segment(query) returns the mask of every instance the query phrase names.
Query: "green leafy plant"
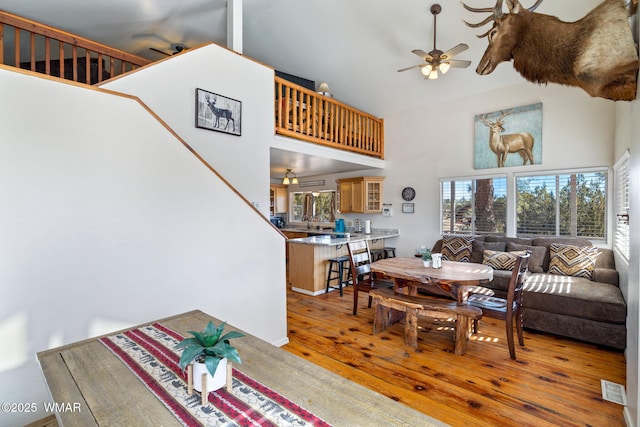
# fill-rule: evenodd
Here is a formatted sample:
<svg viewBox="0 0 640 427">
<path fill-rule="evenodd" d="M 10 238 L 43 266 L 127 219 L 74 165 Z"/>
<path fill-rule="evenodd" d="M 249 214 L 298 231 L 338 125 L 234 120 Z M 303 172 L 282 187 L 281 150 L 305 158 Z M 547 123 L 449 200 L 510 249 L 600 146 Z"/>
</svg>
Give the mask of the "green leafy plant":
<svg viewBox="0 0 640 427">
<path fill-rule="evenodd" d="M 423 262 L 424 261 L 428 261 L 432 260 L 432 257 L 431 250 L 427 249 L 422 255 Z"/>
<path fill-rule="evenodd" d="M 211 320 L 202 332 L 188 331 L 194 338 L 186 338 L 179 343 L 175 348 L 177 349 L 184 348 L 179 363 L 179 367 L 184 371 L 189 364 L 195 361 L 200 363 L 204 362 L 210 374 L 213 376 L 221 359 L 226 358 L 232 362 L 242 363 L 238 352 L 236 348 L 230 345 L 229 339 L 242 337 L 245 335 L 239 332 L 232 331 L 222 335 L 226 322 L 222 323 L 217 327 Z"/>
</svg>

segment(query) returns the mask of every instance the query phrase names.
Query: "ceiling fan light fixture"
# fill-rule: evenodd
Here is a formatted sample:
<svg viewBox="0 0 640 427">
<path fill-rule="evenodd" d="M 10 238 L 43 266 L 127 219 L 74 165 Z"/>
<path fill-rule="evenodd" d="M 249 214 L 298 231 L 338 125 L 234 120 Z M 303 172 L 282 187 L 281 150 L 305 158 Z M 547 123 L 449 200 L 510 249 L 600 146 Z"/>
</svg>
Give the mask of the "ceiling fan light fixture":
<svg viewBox="0 0 640 427">
<path fill-rule="evenodd" d="M 461 43 L 448 50 L 443 52 L 437 48 L 437 32 L 436 27 L 437 21 L 436 16 L 443 10 L 439 4 L 433 4 L 430 10 L 433 16 L 433 50 L 428 53 L 420 49 L 415 49 L 410 52 L 422 58 L 425 63 L 404 68 L 398 70 L 398 72 L 419 68 L 425 79 L 436 80 L 440 74 L 446 74 L 451 67 L 460 68 L 467 68 L 471 63 L 471 61 L 457 60 L 451 58 L 468 49 L 468 45 Z M 502 0 L 498 2 L 502 5 Z"/>
<path fill-rule="evenodd" d="M 424 76 L 427 77 L 430 75 L 433 69 L 433 66 L 430 64 L 428 64 L 423 67 L 422 67 L 421 71 Z"/>
<path fill-rule="evenodd" d="M 282 181 L 282 184 L 286 185 L 293 184 L 298 184 L 299 182 L 297 177 L 292 171 L 292 169 L 287 169 L 285 173 L 285 175 Z M 292 177 L 289 176 L 292 175 Z"/>
</svg>

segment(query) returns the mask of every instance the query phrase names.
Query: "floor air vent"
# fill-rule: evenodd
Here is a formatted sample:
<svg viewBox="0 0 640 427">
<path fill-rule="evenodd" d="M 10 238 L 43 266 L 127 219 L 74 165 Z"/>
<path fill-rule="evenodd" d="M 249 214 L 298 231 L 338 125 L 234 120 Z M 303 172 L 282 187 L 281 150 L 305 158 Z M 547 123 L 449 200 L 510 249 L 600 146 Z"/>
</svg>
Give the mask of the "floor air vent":
<svg viewBox="0 0 640 427">
<path fill-rule="evenodd" d="M 622 405 L 626 405 L 626 394 L 624 386 L 620 384 L 615 383 L 602 379 L 601 381 L 602 393 L 603 399 L 609 401 Z"/>
</svg>

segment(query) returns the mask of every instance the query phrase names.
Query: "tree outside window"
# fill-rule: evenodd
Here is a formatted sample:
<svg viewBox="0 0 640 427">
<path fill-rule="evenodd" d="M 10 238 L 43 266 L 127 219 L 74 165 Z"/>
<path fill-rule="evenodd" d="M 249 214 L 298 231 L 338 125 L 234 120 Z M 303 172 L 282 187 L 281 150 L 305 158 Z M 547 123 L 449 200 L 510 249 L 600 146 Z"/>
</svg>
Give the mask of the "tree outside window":
<svg viewBox="0 0 640 427">
<path fill-rule="evenodd" d="M 492 178 L 476 179 L 441 180 L 441 202 L 442 234 L 474 234 L 479 235 L 483 234 L 504 235 L 506 230 L 506 177 L 496 177 Z"/>
<path fill-rule="evenodd" d="M 604 170 L 581 173 L 547 175 L 541 176 L 516 176 L 516 223 L 518 236 L 552 235 L 582 237 L 594 239 L 606 239 L 607 185 L 607 172 Z"/>
<path fill-rule="evenodd" d="M 290 221 L 297 222 L 303 222 L 307 221 L 316 222 L 335 222 L 335 191 L 322 191 L 320 192 L 293 192 L 291 198 Z"/>
</svg>

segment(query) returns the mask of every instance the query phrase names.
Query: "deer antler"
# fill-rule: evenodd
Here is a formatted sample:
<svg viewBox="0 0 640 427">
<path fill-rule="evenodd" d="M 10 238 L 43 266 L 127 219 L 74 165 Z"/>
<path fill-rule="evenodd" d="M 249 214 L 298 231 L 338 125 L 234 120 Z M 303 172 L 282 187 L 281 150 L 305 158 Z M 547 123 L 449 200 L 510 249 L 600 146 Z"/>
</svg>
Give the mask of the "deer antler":
<svg viewBox="0 0 640 427">
<path fill-rule="evenodd" d="M 503 0 L 497 0 L 496 4 L 492 9 L 491 7 L 479 8 L 470 7 L 464 3 L 461 5 L 467 10 L 476 13 L 483 13 L 490 12 L 493 14 L 482 21 L 474 24 L 464 21 L 466 25 L 473 28 L 477 28 L 483 26 L 491 21 L 494 21 L 499 18 L 503 15 L 502 10 L 502 4 Z"/>
<path fill-rule="evenodd" d="M 467 10 L 476 13 L 482 13 L 491 12 L 492 14 L 480 22 L 478 23 L 470 23 L 465 20 L 464 23 L 471 28 L 476 28 L 481 27 L 492 21 L 495 21 L 503 16 L 502 7 L 503 0 L 497 0 L 494 7 L 478 8 L 471 7 L 462 2 L 462 6 Z M 518 0 L 507 0 L 507 5 L 510 11 L 520 6 Z M 543 0 L 537 0 L 536 3 L 527 9 L 528 11 L 532 12 L 541 4 Z M 480 38 L 487 36 L 490 30 L 476 37 Z"/>
<path fill-rule="evenodd" d="M 505 110 L 501 111 L 501 113 L 499 117 L 497 117 L 495 123 L 499 125 L 502 125 L 503 123 L 503 119 L 509 115 L 510 115 L 513 110 L 514 109 L 512 109 L 507 111 Z"/>
<path fill-rule="evenodd" d="M 505 110 L 501 111 L 500 115 L 495 118 L 495 122 L 488 119 L 488 114 L 483 114 L 477 118 L 482 122 L 482 123 L 489 127 L 491 127 L 495 125 L 502 126 L 503 124 L 503 119 L 512 113 L 513 109 L 509 109 L 511 110 Z"/>
<path fill-rule="evenodd" d="M 479 120 L 484 124 L 489 127 L 490 127 L 494 124 L 488 120 L 487 115 L 488 114 L 484 114 L 480 116 L 479 115 Z"/>
<path fill-rule="evenodd" d="M 519 4 L 518 0 L 507 0 L 508 6 L 510 10 L 514 8 L 519 5 Z M 535 4 L 526 9 L 530 12 L 531 12 L 535 11 L 540 4 L 541 4 L 543 0 L 537 0 Z"/>
</svg>

